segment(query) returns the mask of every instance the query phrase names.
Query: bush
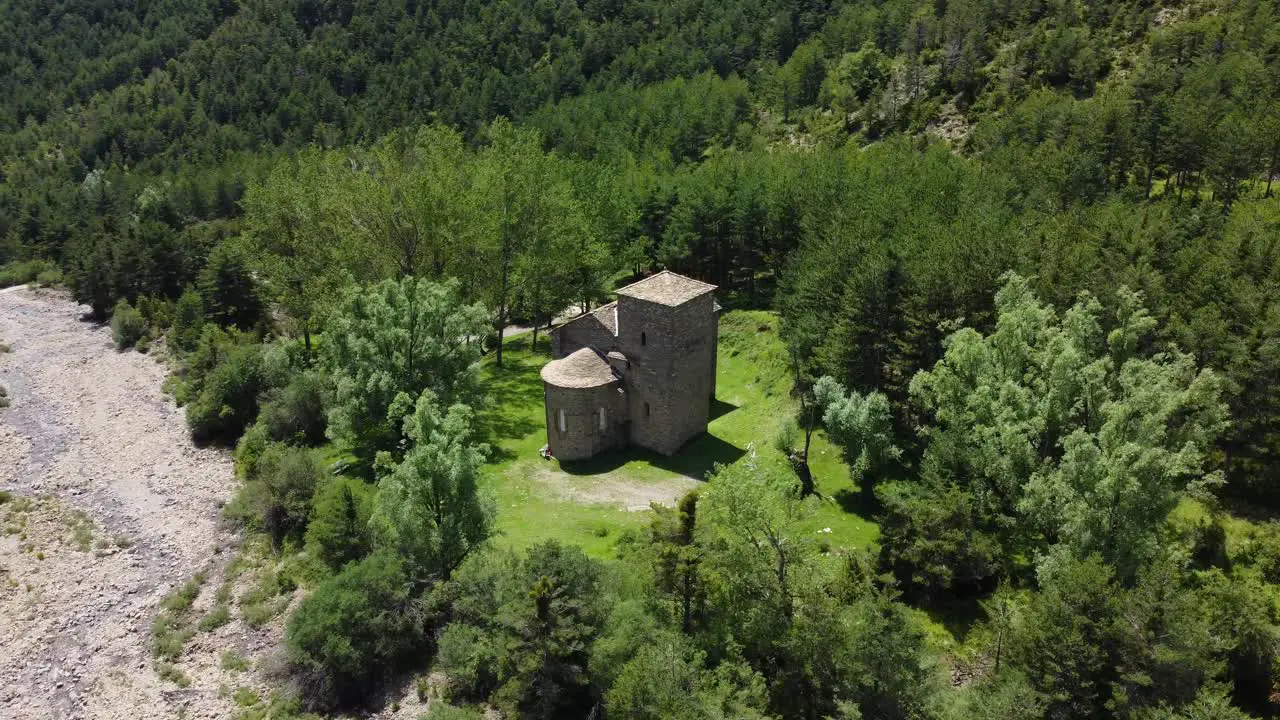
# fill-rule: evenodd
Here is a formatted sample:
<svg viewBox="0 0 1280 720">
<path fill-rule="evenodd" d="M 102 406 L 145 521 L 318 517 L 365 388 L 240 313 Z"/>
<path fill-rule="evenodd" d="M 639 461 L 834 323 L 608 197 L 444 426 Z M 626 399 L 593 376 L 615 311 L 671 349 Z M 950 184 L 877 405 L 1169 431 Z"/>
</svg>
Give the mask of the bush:
<svg viewBox="0 0 1280 720">
<path fill-rule="evenodd" d="M 224 511 L 226 516 L 251 530 L 261 529 L 269 533 L 277 548 L 287 539 L 299 537 L 306 528 L 313 496 L 324 474 L 321 467 L 308 451 L 288 448 L 279 444 L 268 446 L 257 459 L 241 490 Z"/>
<path fill-rule="evenodd" d="M 356 478 L 337 477 L 327 483 L 315 499 L 311 520 L 306 531 L 306 544 L 318 558 L 331 568 L 338 569 L 353 561 L 358 560 L 370 552 L 372 545 L 369 523 L 375 492 L 372 486 Z"/>
<path fill-rule="evenodd" d="M 237 470 L 242 477 L 248 478 L 256 475 L 258 462 L 271 445 L 266 429 L 261 423 L 255 423 L 240 438 L 233 453 L 233 457 Z"/>
<path fill-rule="evenodd" d="M 241 344 L 221 343 L 211 352 L 211 356 L 201 358 L 202 362 L 213 362 L 209 370 L 193 364 L 191 368 L 190 387 L 183 394 L 189 401 L 187 405 L 187 421 L 196 440 L 200 442 L 217 442 L 227 444 L 234 442 L 255 419 L 258 412 L 258 395 L 264 390 L 259 346 Z"/>
<path fill-rule="evenodd" d="M 450 698 L 487 698 L 498 686 L 497 669 L 502 659 L 500 649 L 494 646 L 494 638 L 478 628 L 468 624 L 454 623 L 445 628 L 438 639 L 437 664 L 448 673 L 450 683 L 449 690 Z"/>
<path fill-rule="evenodd" d="M 441 635 L 437 666 L 455 682 L 456 694 L 469 700 L 488 700 L 511 717 L 520 716 L 549 697 L 553 716 L 570 715 L 570 709 L 589 702 L 588 651 L 601 628 L 603 609 L 600 593 L 601 567 L 578 549 L 549 541 L 531 547 L 522 558 L 512 554 L 474 555 L 454 574 L 450 592 L 454 595 L 452 622 Z"/>
<path fill-rule="evenodd" d="M 59 269 L 43 270 L 38 274 L 35 280 L 36 284 L 40 287 L 47 288 L 61 285 L 63 281 L 63 274 Z"/>
<path fill-rule="evenodd" d="M 172 324 L 173 312 L 173 302 L 163 297 L 139 296 L 136 307 L 150 328 L 161 329 L 167 328 Z"/>
<path fill-rule="evenodd" d="M 0 288 L 37 282 L 42 273 L 56 273 L 60 279 L 61 274 L 56 265 L 49 261 L 40 259 L 22 261 L 14 261 L 0 266 Z"/>
<path fill-rule="evenodd" d="M 187 288 L 177 301 L 173 310 L 172 327 L 170 335 L 170 345 L 180 352 L 191 352 L 199 344 L 202 330 L 205 322 L 202 297 L 193 288 Z"/>
<path fill-rule="evenodd" d="M 315 373 L 307 372 L 293 377 L 286 387 L 274 394 L 273 398 L 263 406 L 259 421 L 264 426 L 269 437 L 273 440 L 299 445 L 315 446 L 324 443 L 325 437 L 326 421 L 321 378 Z"/>
<path fill-rule="evenodd" d="M 296 537 L 305 530 L 311 509 L 311 502 L 324 472 L 309 451 L 293 449 L 281 449 L 268 452 L 259 463 L 258 476 L 266 489 L 267 505 L 264 509 L 263 524 L 268 533 L 278 542 L 287 537 Z"/>
<path fill-rule="evenodd" d="M 395 670 L 420 644 L 422 636 L 420 627 L 410 612 L 409 584 L 397 557 L 386 553 L 379 553 L 346 567 L 341 573 L 323 583 L 301 603 L 288 622 L 284 636 L 290 658 L 304 676 L 303 688 L 316 700 L 344 704 L 364 699 L 373 688 L 375 681 L 385 673 Z"/>
<path fill-rule="evenodd" d="M 468 708 L 462 708 L 438 702 L 434 702 L 429 705 L 429 709 L 422 720 L 482 720 L 487 716 L 478 710 Z"/>
<path fill-rule="evenodd" d="M 123 350 L 132 347 L 145 336 L 147 329 L 147 324 L 141 313 L 126 301 L 122 299 L 115 306 L 112 313 L 111 326 L 113 338 L 118 350 Z"/>
<path fill-rule="evenodd" d="M 217 604 L 207 614 L 202 617 L 198 624 L 198 628 L 205 633 L 213 630 L 226 624 L 230 621 L 230 612 L 228 606 L 224 604 Z"/>
</svg>

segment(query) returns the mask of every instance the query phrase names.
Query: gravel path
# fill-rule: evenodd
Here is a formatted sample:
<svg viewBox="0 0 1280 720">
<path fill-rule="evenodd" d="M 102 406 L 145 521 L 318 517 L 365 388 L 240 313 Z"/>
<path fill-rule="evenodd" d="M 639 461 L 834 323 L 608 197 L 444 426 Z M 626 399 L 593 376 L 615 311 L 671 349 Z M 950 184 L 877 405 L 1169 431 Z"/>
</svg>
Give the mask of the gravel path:
<svg viewBox="0 0 1280 720">
<path fill-rule="evenodd" d="M 233 493 L 233 468 L 227 453 L 193 447 L 178 408 L 160 391 L 167 369 L 152 356 L 114 351 L 108 328 L 81 321 L 83 309 L 59 292 L 12 288 L 0 291 L 0 341 L 11 345 L 11 352 L 0 355 L 0 384 L 9 389 L 13 407 L 0 411 L 0 489 L 10 491 L 31 509 L 18 515 L 15 500 L 0 506 L 0 518 L 12 523 L 0 537 L 0 718 L 119 718 L 220 717 L 232 714 L 230 701 L 218 697 L 216 665 L 185 690 L 157 677 L 149 650 L 150 626 L 163 596 L 203 568 L 213 568 L 233 538 L 219 524 L 219 505 Z M 75 532 L 80 526 L 92 528 L 88 546 Z"/>
</svg>

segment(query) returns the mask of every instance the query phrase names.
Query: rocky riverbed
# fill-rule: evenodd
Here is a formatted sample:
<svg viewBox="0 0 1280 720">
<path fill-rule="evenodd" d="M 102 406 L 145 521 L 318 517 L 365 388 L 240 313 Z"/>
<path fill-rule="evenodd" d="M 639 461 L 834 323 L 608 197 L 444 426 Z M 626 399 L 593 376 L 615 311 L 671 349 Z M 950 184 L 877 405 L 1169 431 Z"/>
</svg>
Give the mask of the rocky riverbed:
<svg viewBox="0 0 1280 720">
<path fill-rule="evenodd" d="M 227 452 L 195 447 L 188 436 L 180 409 L 161 390 L 167 367 L 152 356 L 114 350 L 109 328 L 81 320 L 86 309 L 56 290 L 0 289 L 0 342 L 10 347 L 0 355 L 0 384 L 7 388 L 12 407 L 0 410 L 0 489 L 9 494 L 0 507 L 0 718 L 118 718 L 225 717 L 235 713 L 229 689 L 253 683 L 246 672 L 234 677 L 218 661 L 229 650 L 249 656 L 275 644 L 279 628 L 250 629 L 237 620 L 191 637 L 164 679 L 157 670 L 166 668 L 152 653 L 152 626 L 164 597 L 201 571 L 216 585 L 234 552 L 236 539 L 220 522 L 220 506 L 233 494 L 233 467 Z M 200 613 L 215 601 L 207 588 L 188 612 Z"/>
</svg>

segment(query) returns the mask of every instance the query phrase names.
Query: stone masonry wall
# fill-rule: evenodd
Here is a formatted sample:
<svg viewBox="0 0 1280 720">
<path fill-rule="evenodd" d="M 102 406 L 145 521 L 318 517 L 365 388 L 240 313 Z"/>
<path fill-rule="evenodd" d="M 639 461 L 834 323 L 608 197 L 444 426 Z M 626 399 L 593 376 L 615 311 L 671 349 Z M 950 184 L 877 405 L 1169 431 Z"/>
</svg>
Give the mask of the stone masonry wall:
<svg viewBox="0 0 1280 720">
<path fill-rule="evenodd" d="M 663 454 L 673 454 L 686 442 L 705 431 L 714 385 L 716 326 L 713 295 L 709 293 L 675 308 L 626 296 L 620 297 L 618 305 L 619 345 L 632 363 L 626 379 L 630 390 L 630 442 Z"/>
<path fill-rule="evenodd" d="M 613 307 L 611 303 L 593 312 L 570 321 L 552 331 L 551 342 L 552 357 L 558 359 L 566 356 L 583 347 L 593 347 L 605 354 L 617 345 L 612 325 Z M 602 317 L 610 321 L 609 323 L 602 321 Z"/>
<path fill-rule="evenodd" d="M 554 457 L 563 461 L 586 459 L 600 452 L 626 446 L 626 394 L 618 382 L 590 388 L 562 388 L 544 382 L 544 404 L 548 443 Z M 600 431 L 599 414 L 602 407 L 605 412 L 606 426 L 604 431 Z M 559 414 L 563 410 L 565 417 L 565 431 L 560 431 Z"/>
</svg>

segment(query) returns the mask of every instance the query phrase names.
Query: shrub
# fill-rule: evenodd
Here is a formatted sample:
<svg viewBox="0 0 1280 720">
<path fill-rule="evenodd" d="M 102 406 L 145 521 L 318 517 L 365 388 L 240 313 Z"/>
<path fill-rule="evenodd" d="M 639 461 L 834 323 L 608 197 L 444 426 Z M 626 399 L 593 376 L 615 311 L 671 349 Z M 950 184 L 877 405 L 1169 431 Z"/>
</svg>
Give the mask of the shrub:
<svg viewBox="0 0 1280 720">
<path fill-rule="evenodd" d="M 149 327 L 159 329 L 167 328 L 172 324 L 173 310 L 173 302 L 163 297 L 139 296 L 136 307 Z"/>
<path fill-rule="evenodd" d="M 242 477 L 254 477 L 257 473 L 256 468 L 261 457 L 271 444 L 266 428 L 260 423 L 254 423 L 241 437 L 236 446 L 233 456 L 237 470 Z"/>
<path fill-rule="evenodd" d="M 211 631 L 228 623 L 230 619 L 230 612 L 228 606 L 224 604 L 218 604 L 202 617 L 198 624 L 198 628 L 204 632 Z"/>
<path fill-rule="evenodd" d="M 190 678 L 180 669 L 170 662 L 164 661 L 158 663 L 156 668 L 158 676 L 163 680 L 172 682 L 181 688 L 186 688 L 190 686 L 191 682 Z"/>
<path fill-rule="evenodd" d="M 220 667 L 225 670 L 233 672 L 241 672 L 249 668 L 250 663 L 239 651 L 232 649 L 223 652 L 220 659 Z"/>
<path fill-rule="evenodd" d="M 181 614 L 191 607 L 198 596 L 204 579 L 202 575 L 197 575 L 172 592 L 162 600 L 161 608 L 176 614 Z"/>
<path fill-rule="evenodd" d="M 205 323 L 203 301 L 200 295 L 193 288 L 187 288 L 177 301 L 173 310 L 172 326 L 170 334 L 170 345 L 180 352 L 191 352 L 199 344 L 202 330 Z"/>
<path fill-rule="evenodd" d="M 439 667 L 446 669 L 450 682 L 450 696 L 454 698 L 486 698 L 498 687 L 497 669 L 501 660 L 501 652 L 494 645 L 494 639 L 479 628 L 464 623 L 454 623 L 445 628 L 438 639 L 437 662 Z"/>
<path fill-rule="evenodd" d="M 590 690 L 587 674 L 588 650 L 601 627 L 600 566 L 577 549 L 550 541 L 531 547 L 523 558 L 510 554 L 473 556 L 454 575 L 451 591 L 454 595 L 453 620 L 440 637 L 437 667 L 455 681 L 457 694 L 468 699 L 488 700 L 510 716 L 519 716 L 548 697 L 551 711 L 563 714 L 587 700 Z"/>
<path fill-rule="evenodd" d="M 191 637 L 192 631 L 182 623 L 180 619 L 171 613 L 162 612 L 153 620 L 151 650 L 153 655 L 162 659 L 175 660 L 181 655 L 184 644 Z"/>
<path fill-rule="evenodd" d="M 112 313 L 111 326 L 113 338 L 118 350 L 123 350 L 134 346 L 145 334 L 147 330 L 147 325 L 141 313 L 126 301 L 122 299 L 115 306 Z"/>
<path fill-rule="evenodd" d="M 194 376 L 190 380 L 199 390 L 187 404 L 187 420 L 196 441 L 230 443 L 241 435 L 258 414 L 258 395 L 263 389 L 260 349 L 256 346 L 226 343 L 219 346 L 214 355 L 212 368 L 198 373 L 196 365 L 191 368 Z"/>
<path fill-rule="evenodd" d="M 14 261 L 0 266 L 0 287 L 6 287 L 36 282 L 42 273 L 57 273 L 60 277 L 60 271 L 52 262 L 40 259 L 22 261 Z"/>
<path fill-rule="evenodd" d="M 63 280 L 63 275 L 61 270 L 56 269 L 42 270 L 36 277 L 35 281 L 38 286 L 45 288 L 53 287 L 62 284 Z"/>
<path fill-rule="evenodd" d="M 375 492 L 373 487 L 359 479 L 339 477 L 328 482 L 316 497 L 313 507 L 312 518 L 306 532 L 306 544 L 318 558 L 331 568 L 339 569 L 348 563 L 360 559 L 371 550 L 372 544 L 369 522 Z"/>
<path fill-rule="evenodd" d="M 388 553 L 378 553 L 346 567 L 337 575 L 323 583 L 301 603 L 288 622 L 284 636 L 290 657 L 310 682 L 304 682 L 304 688 L 317 700 L 344 703 L 360 700 L 368 694 L 377 678 L 396 669 L 421 642 L 421 629 L 410 613 L 408 583 L 398 558 Z"/>
<path fill-rule="evenodd" d="M 478 710 L 467 708 L 462 708 L 438 702 L 434 702 L 430 704 L 428 711 L 422 720 L 483 720 L 486 716 Z"/>
<path fill-rule="evenodd" d="M 324 472 L 309 451 L 272 446 L 261 458 L 257 468 L 256 479 L 263 484 L 265 504 L 262 509 L 263 527 L 277 543 L 288 537 L 297 537 L 305 530 L 311 509 L 311 502 Z"/>
<path fill-rule="evenodd" d="M 223 508 L 223 517 L 236 526 L 251 532 L 263 532 L 262 517 L 263 513 L 262 509 L 268 501 L 265 496 L 266 490 L 261 482 L 254 480 L 246 480 L 241 486 L 233 498 Z"/>
<path fill-rule="evenodd" d="M 300 445 L 316 446 L 324 442 L 326 425 L 322 381 L 316 373 L 306 372 L 295 376 L 263 406 L 259 421 L 265 428 L 269 437 L 273 440 Z"/>
</svg>

